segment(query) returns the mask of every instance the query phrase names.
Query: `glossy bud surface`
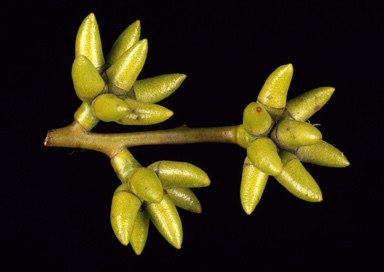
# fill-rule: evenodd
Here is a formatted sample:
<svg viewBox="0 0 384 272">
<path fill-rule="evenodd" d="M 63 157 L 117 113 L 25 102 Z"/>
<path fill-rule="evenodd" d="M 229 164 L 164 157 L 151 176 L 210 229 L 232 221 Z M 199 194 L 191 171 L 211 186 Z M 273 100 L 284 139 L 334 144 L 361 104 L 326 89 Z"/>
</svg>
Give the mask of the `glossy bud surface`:
<svg viewBox="0 0 384 272">
<path fill-rule="evenodd" d="M 300 161 L 298 160 L 296 156 L 292 154 L 285 151 L 281 151 L 280 154 L 283 164 L 283 169 L 279 175 L 275 176 L 276 180 L 291 193 L 297 197 L 306 201 L 313 202 L 318 202 L 322 201 L 322 194 L 320 188 L 316 182 L 310 174 L 304 167 Z"/>
<path fill-rule="evenodd" d="M 138 197 L 129 192 L 129 190 L 126 184 L 121 184 L 116 190 L 113 196 L 112 200 L 111 211 L 111 216 L 110 214 L 112 228 L 116 236 L 120 242 L 124 245 L 128 245 L 133 229 L 135 221 L 136 216 L 141 206 L 141 202 Z"/>
<path fill-rule="evenodd" d="M 182 244 L 183 236 L 182 223 L 175 205 L 174 204 L 171 199 L 168 195 L 164 195 L 163 200 L 158 203 L 153 203 L 149 204 L 146 208 L 150 217 L 150 219 L 161 235 L 173 246 L 178 249 L 180 249 Z"/>
<path fill-rule="evenodd" d="M 102 94 L 95 98 L 92 103 L 92 108 L 94 113 L 96 117 L 105 122 L 109 122 L 116 121 L 122 118 L 126 115 L 129 110 L 128 105 L 124 101 L 113 94 L 108 93 Z"/>
<path fill-rule="evenodd" d="M 175 188 L 186 188 L 205 187 L 210 185 L 210 180 L 207 174 L 200 168 L 192 164 L 184 162 L 170 161 L 166 160 L 162 160 L 154 163 L 148 166 L 148 168 L 153 169 L 157 174 L 162 183 L 164 189 Z"/>
<path fill-rule="evenodd" d="M 161 182 L 153 170 L 146 168 L 142 167 L 135 170 L 131 176 L 129 180 L 129 186 L 132 192 L 144 200 L 148 202 L 160 202 L 163 197 L 163 188 Z"/>
<path fill-rule="evenodd" d="M 266 174 L 274 176 L 279 174 L 282 169 L 282 165 L 281 160 L 278 154 L 278 150 L 274 142 L 270 138 L 265 137 L 259 138 L 253 141 L 247 148 L 247 155 L 253 165 Z"/>
</svg>

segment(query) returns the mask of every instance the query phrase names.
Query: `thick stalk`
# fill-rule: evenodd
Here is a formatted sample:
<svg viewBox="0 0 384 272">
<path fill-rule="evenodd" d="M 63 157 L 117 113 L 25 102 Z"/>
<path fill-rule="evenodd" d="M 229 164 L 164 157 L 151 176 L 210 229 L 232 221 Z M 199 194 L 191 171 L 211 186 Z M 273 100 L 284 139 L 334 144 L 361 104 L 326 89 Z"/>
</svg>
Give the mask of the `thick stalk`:
<svg viewBox="0 0 384 272">
<path fill-rule="evenodd" d="M 55 129 L 48 131 L 44 144 L 46 146 L 74 148 L 79 148 L 97 151 L 104 153 L 110 157 L 112 157 L 123 148 L 127 148 L 135 146 L 152 145 L 181 144 L 198 143 L 210 142 L 237 144 L 237 130 L 238 126 L 212 127 L 206 128 L 193 128 L 183 127 L 172 129 L 152 131 L 107 134 L 88 132 L 84 130 L 78 122 L 74 121 L 72 124 L 66 127 Z"/>
</svg>

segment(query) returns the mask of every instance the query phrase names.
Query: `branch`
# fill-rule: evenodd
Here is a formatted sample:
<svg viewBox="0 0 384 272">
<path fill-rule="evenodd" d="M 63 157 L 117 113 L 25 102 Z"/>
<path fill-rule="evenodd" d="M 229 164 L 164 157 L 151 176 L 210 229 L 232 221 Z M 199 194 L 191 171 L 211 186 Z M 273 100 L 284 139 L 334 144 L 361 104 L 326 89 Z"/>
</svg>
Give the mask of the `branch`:
<svg viewBox="0 0 384 272">
<path fill-rule="evenodd" d="M 151 145 L 184 144 L 209 142 L 220 143 L 238 144 L 237 136 L 238 134 L 238 126 L 211 127 L 207 128 L 189 128 L 185 126 L 173 129 L 151 131 L 108 134 L 88 132 L 75 120 L 73 123 L 68 126 L 48 131 L 47 135 L 44 142 L 44 146 L 75 148 L 82 148 L 101 152 L 112 158 L 120 149 L 136 146 Z"/>
</svg>

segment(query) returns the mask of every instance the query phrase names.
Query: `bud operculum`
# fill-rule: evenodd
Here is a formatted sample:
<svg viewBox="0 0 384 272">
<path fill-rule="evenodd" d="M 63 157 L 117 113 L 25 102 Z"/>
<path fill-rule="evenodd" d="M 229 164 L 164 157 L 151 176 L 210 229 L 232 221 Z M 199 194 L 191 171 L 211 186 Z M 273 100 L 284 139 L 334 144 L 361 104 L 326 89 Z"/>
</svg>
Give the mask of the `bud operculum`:
<svg viewBox="0 0 384 272">
<path fill-rule="evenodd" d="M 304 167 L 295 155 L 285 151 L 281 151 L 280 154 L 283 165 L 283 168 L 280 174 L 275 176 L 275 179 L 284 187 L 290 192 L 297 197 L 304 200 L 311 202 L 322 202 L 322 194 L 320 188 L 316 182 L 310 174 Z"/>
<path fill-rule="evenodd" d="M 293 150 L 298 147 L 301 146 L 311 145 L 317 143 L 322 140 L 322 135 L 320 131 L 316 127 L 309 123 L 305 122 L 298 121 L 286 118 L 282 120 L 275 126 L 270 135 L 271 138 L 282 148 L 288 150 Z"/>
<path fill-rule="evenodd" d="M 128 245 L 133 229 L 135 221 L 136 216 L 139 211 L 140 207 L 142 203 L 139 198 L 130 192 L 126 184 L 121 184 L 116 190 L 114 194 L 112 199 L 111 210 L 111 216 L 110 214 L 112 228 L 116 236 L 120 242 L 124 245 Z"/>
<path fill-rule="evenodd" d="M 266 174 L 274 176 L 280 173 L 282 169 L 282 165 L 281 160 L 278 154 L 278 149 L 274 142 L 270 138 L 266 137 L 262 137 L 254 140 L 247 148 L 247 155 L 253 165 Z"/>
<path fill-rule="evenodd" d="M 248 215 L 252 213 L 259 202 L 263 193 L 268 179 L 268 175 L 261 171 L 256 167 L 251 162 L 247 156 L 244 161 L 241 181 L 240 192 L 240 197 L 242 206 L 244 210 Z"/>
</svg>

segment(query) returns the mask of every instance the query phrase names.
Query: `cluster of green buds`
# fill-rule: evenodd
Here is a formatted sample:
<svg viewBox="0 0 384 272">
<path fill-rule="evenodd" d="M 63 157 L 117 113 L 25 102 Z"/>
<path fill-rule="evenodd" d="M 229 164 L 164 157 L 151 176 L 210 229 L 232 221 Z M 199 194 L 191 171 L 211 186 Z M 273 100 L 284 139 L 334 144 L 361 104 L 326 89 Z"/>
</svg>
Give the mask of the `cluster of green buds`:
<svg viewBox="0 0 384 272">
<path fill-rule="evenodd" d="M 93 12 L 85 18 L 80 27 L 76 38 L 75 57 L 72 67 L 72 77 L 75 91 L 77 95 L 83 102 L 73 117 L 89 132 L 99 121 L 114 122 L 124 125 L 149 125 L 163 122 L 172 116 L 173 112 L 157 103 L 172 94 L 182 83 L 186 77 L 184 74 L 167 74 L 144 79 L 137 79 L 144 65 L 148 50 L 148 44 L 147 39 L 140 39 L 141 30 L 139 20 L 133 23 L 127 27 L 114 43 L 108 55 L 104 58 L 98 25 L 95 17 Z"/>
<path fill-rule="evenodd" d="M 170 161 L 164 160 L 155 162 L 146 167 L 142 167 L 127 149 L 123 149 L 111 159 L 111 163 L 117 175 L 122 183 L 116 190 L 112 198 L 111 215 L 111 222 L 113 230 L 116 236 L 123 245 L 130 244 L 137 255 L 141 254 L 144 248 L 148 234 L 149 222 L 151 221 L 166 240 L 177 249 L 181 248 L 183 236 L 182 225 L 180 217 L 176 207 L 196 213 L 201 213 L 202 209 L 198 199 L 191 188 L 205 187 L 210 185 L 210 179 L 203 170 L 192 164 L 185 162 Z"/>
<path fill-rule="evenodd" d="M 290 63 L 279 67 L 272 72 L 264 84 L 256 100 L 247 105 L 243 113 L 243 123 L 238 130 L 238 143 L 246 149 L 247 155 L 244 162 L 240 191 L 241 202 L 243 208 L 247 214 L 251 214 L 260 200 L 266 185 L 269 176 L 273 176 L 281 185 L 298 198 L 311 202 L 322 202 L 322 192 L 314 179 L 303 166 L 302 162 L 310 163 L 330 167 L 345 167 L 350 164 L 341 151 L 322 139 L 322 134 L 315 125 L 311 124 L 307 120 L 327 103 L 334 92 L 334 87 L 321 87 L 308 91 L 287 102 L 287 94 L 293 74 L 293 67 Z"/>
<path fill-rule="evenodd" d="M 115 173 L 121 182 L 113 194 L 110 217 L 112 228 L 118 240 L 124 245 L 130 244 L 137 255 L 142 253 L 147 240 L 150 221 L 167 241 L 176 248 L 180 248 L 183 240 L 182 224 L 177 208 L 201 214 L 201 204 L 192 189 L 209 186 L 211 180 L 201 168 L 186 162 L 161 160 L 144 167 L 134 157 L 128 148 L 138 144 L 137 134 L 101 135 L 90 131 L 100 122 L 114 122 L 121 125 L 149 125 L 163 122 L 172 116 L 173 112 L 157 103 L 169 96 L 182 84 L 186 76 L 178 73 L 162 75 L 144 79 L 138 79 L 146 59 L 148 48 L 147 39 L 140 39 L 140 22 L 136 21 L 127 27 L 114 43 L 108 55 L 104 59 L 99 30 L 94 13 L 90 13 L 83 21 L 78 31 L 75 47 L 75 58 L 72 68 L 72 77 L 75 91 L 82 103 L 73 116 L 75 121 L 69 126 L 50 131 L 45 141 L 45 145 L 54 146 L 86 148 L 102 152 L 108 155 Z M 321 132 L 307 120 L 327 103 L 334 92 L 333 87 L 320 87 L 307 92 L 287 102 L 287 94 L 294 70 L 290 63 L 279 67 L 268 77 L 256 100 L 245 107 L 243 114 L 243 121 L 240 125 L 218 128 L 193 129 L 185 128 L 162 132 L 160 139 L 148 140 L 154 133 L 146 132 L 148 136 L 141 144 L 216 142 L 223 142 L 236 144 L 246 149 L 240 189 L 240 197 L 243 208 L 247 214 L 251 214 L 260 200 L 269 177 L 272 176 L 292 194 L 306 201 L 315 202 L 322 201 L 322 193 L 314 179 L 303 166 L 302 162 L 331 167 L 344 167 L 350 164 L 341 151 L 323 140 Z M 126 138 L 132 140 L 127 144 Z M 172 138 L 169 142 L 164 138 Z"/>
</svg>

